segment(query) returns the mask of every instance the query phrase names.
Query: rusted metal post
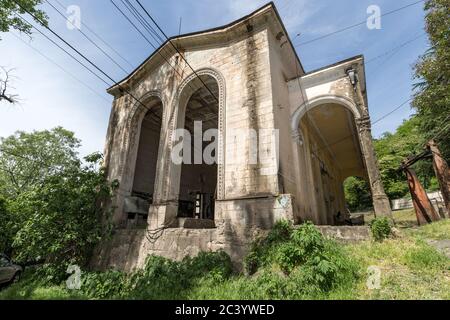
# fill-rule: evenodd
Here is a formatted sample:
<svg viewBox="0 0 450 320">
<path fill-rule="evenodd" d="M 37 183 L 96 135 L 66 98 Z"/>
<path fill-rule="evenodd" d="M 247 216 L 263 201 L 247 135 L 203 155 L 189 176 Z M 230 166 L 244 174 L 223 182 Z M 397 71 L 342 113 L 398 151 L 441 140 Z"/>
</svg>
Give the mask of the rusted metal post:
<svg viewBox="0 0 450 320">
<path fill-rule="evenodd" d="M 440 220 L 439 216 L 428 197 L 426 192 L 420 183 L 416 174 L 414 170 L 410 168 L 405 167 L 404 170 L 406 174 L 410 191 L 412 197 L 412 201 L 415 209 L 417 220 L 419 225 L 423 225 L 429 223 Z"/>
<path fill-rule="evenodd" d="M 433 156 L 433 165 L 436 176 L 439 182 L 440 188 L 445 205 L 447 210 L 447 214 L 450 219 L 450 170 L 448 164 L 442 156 L 440 151 L 437 145 L 434 140 L 430 140 L 427 145 L 428 148 L 431 152 Z"/>
</svg>

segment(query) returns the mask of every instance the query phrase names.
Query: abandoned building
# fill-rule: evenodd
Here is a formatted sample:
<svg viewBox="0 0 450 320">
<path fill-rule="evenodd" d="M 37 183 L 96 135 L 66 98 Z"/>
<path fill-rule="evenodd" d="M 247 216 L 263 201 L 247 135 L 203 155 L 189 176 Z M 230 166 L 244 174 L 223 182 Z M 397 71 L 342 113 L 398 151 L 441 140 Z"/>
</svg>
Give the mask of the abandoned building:
<svg viewBox="0 0 450 320">
<path fill-rule="evenodd" d="M 112 239 L 101 245 L 94 260 L 97 267 L 129 270 L 143 265 L 147 256 L 153 254 L 178 259 L 204 251 L 224 250 L 236 261 L 240 261 L 258 231 L 270 229 L 278 219 L 287 219 L 296 224 L 309 220 L 319 225 L 342 224 L 347 214 L 343 184 L 349 176 L 360 176 L 370 182 L 375 213 L 389 216 L 391 208 L 382 185 L 372 142 L 365 77 L 364 58 L 359 56 L 313 71 L 305 72 L 274 4 L 270 3 L 245 17 L 222 27 L 174 37 L 165 43 L 129 76 L 108 90 L 114 97 L 105 150 L 105 163 L 110 181 L 118 179 L 120 186 L 112 204 L 115 232 Z M 174 163 L 172 155 L 175 146 L 177 129 L 184 129 L 191 133 L 199 120 L 202 124 L 203 133 L 210 129 L 217 129 L 217 162 L 212 164 Z M 260 152 L 270 155 L 262 162 L 254 163 L 248 160 L 254 156 L 250 139 L 238 145 L 235 131 L 240 129 L 256 131 Z M 206 148 L 202 142 L 197 148 Z"/>
</svg>

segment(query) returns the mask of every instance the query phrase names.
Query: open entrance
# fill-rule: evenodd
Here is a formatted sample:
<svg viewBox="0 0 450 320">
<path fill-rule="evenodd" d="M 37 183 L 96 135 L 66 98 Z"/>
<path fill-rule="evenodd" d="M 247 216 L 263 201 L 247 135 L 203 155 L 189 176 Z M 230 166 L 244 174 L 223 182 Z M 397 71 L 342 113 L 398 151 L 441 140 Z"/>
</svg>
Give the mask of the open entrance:
<svg viewBox="0 0 450 320">
<path fill-rule="evenodd" d="M 156 174 L 162 122 L 162 102 L 158 99 L 154 98 L 151 102 L 147 104 L 149 110 L 145 114 L 142 120 L 140 128 L 139 142 L 136 160 L 131 196 L 125 199 L 125 210 L 128 217 L 128 226 L 142 226 L 147 225 L 149 207 L 153 202 L 155 187 Z"/>
<path fill-rule="evenodd" d="M 208 152 L 213 143 L 217 147 L 216 135 L 212 139 L 208 133 L 218 129 L 218 103 L 217 98 L 219 89 L 216 80 L 210 76 L 205 75 L 201 77 L 203 83 L 198 79 L 191 81 L 192 86 L 187 86 L 184 90 L 191 90 L 192 94 L 187 101 L 184 117 L 184 129 L 188 131 L 191 137 L 190 154 L 190 161 L 184 161 L 181 167 L 181 173 L 179 195 L 178 217 L 183 218 L 208 219 L 214 220 L 215 201 L 217 197 L 218 170 L 217 161 L 210 162 L 204 157 L 198 155 L 208 154 L 216 157 L 217 148 L 212 148 L 216 151 Z M 201 137 L 200 144 L 198 137 Z"/>
<path fill-rule="evenodd" d="M 307 190 L 309 195 L 304 201 L 308 203 L 307 208 L 312 211 L 312 217 L 317 224 L 340 225 L 349 222 L 350 216 L 346 206 L 344 190 L 344 178 L 355 175 L 365 176 L 365 167 L 359 141 L 354 115 L 349 109 L 338 103 L 329 102 L 317 105 L 304 112 L 299 122 L 298 130 L 302 133 L 301 164 L 304 180 L 302 190 Z"/>
</svg>

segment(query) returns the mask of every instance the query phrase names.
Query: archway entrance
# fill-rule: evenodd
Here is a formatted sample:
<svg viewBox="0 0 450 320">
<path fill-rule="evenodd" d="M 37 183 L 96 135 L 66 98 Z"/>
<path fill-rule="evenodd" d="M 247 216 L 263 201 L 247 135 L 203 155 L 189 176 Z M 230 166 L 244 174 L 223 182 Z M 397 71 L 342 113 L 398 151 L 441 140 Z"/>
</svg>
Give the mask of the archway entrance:
<svg viewBox="0 0 450 320">
<path fill-rule="evenodd" d="M 142 226 L 147 225 L 149 206 L 153 203 L 155 191 L 155 187 L 157 172 L 157 168 L 161 135 L 162 119 L 163 106 L 161 101 L 157 98 L 153 98 L 150 102 L 146 103 L 148 109 L 145 114 L 140 124 L 139 135 L 139 142 L 137 152 L 131 195 L 125 201 L 125 208 L 128 218 L 128 226 Z"/>
<path fill-rule="evenodd" d="M 301 180 L 302 185 L 300 189 L 303 193 L 298 197 L 304 202 L 303 207 L 308 211 L 311 218 L 315 223 L 333 225 L 340 224 L 345 221 L 347 212 L 343 184 L 345 178 L 352 175 L 364 176 L 366 171 L 359 141 L 354 115 L 349 109 L 338 103 L 328 102 L 308 108 L 299 120 L 297 132 L 301 132 L 301 145 L 299 149 Z"/>
<path fill-rule="evenodd" d="M 179 193 L 178 217 L 185 218 L 207 219 L 214 220 L 214 207 L 217 196 L 218 170 L 217 160 L 211 163 L 211 157 L 205 159 L 204 155 L 208 156 L 217 157 L 217 139 L 218 121 L 219 115 L 217 98 L 219 94 L 219 89 L 217 81 L 211 76 L 207 75 L 201 76 L 202 82 L 197 79 L 191 81 L 185 88 L 191 95 L 187 94 L 186 97 L 188 97 L 184 114 L 184 121 L 179 122 L 179 128 L 184 128 L 190 135 L 190 145 L 189 156 L 186 157 L 181 166 Z M 184 155 L 189 151 L 183 150 Z M 215 137 L 211 136 L 215 131 Z"/>
</svg>

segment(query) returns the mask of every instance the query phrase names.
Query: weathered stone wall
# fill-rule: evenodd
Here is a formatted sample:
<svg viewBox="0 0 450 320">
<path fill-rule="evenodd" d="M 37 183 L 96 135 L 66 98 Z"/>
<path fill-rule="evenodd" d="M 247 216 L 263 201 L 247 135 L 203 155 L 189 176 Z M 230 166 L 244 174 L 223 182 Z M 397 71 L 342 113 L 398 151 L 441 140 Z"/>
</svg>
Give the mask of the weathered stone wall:
<svg viewBox="0 0 450 320">
<path fill-rule="evenodd" d="M 153 254 L 175 260 L 181 260 L 187 256 L 195 256 L 202 252 L 223 250 L 230 255 L 237 270 L 242 270 L 242 263 L 251 243 L 258 235 L 263 234 L 273 227 L 274 223 L 281 219 L 292 220 L 292 200 L 290 195 L 244 200 L 229 200 L 218 202 L 217 216 L 215 228 L 207 229 L 170 228 L 152 231 L 141 229 L 123 229 L 117 230 L 110 240 L 104 242 L 95 253 L 95 258 L 92 262 L 92 269 L 112 269 L 130 271 L 143 266 L 148 256 Z"/>
</svg>

